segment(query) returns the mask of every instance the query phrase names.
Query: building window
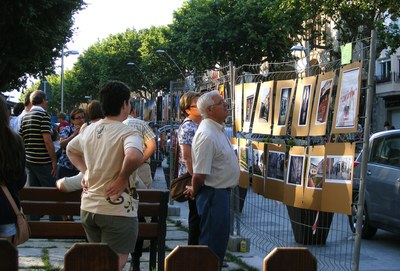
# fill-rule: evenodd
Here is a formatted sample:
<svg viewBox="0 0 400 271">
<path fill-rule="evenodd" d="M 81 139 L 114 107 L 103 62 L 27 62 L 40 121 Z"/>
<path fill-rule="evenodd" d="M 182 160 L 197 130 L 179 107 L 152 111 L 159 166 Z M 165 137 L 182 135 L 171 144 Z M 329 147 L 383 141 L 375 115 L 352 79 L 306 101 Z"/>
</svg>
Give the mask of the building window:
<svg viewBox="0 0 400 271">
<path fill-rule="evenodd" d="M 391 81 L 391 64 L 390 60 L 382 60 L 379 65 L 380 67 L 380 74 L 377 75 L 377 82 L 387 82 Z"/>
</svg>

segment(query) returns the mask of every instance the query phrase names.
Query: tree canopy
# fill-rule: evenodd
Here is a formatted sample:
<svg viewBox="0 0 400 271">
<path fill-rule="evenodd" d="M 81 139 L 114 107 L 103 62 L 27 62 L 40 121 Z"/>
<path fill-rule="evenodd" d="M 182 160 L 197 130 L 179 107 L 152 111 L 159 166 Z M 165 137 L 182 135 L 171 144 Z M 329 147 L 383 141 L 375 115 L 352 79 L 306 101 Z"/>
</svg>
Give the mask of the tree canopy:
<svg viewBox="0 0 400 271">
<path fill-rule="evenodd" d="M 84 0 L 37 0 L 33 1 L 27 0 L 2 0 L 0 6 L 0 50 L 1 54 L 0 61 L 0 91 L 3 92 L 13 89 L 17 89 L 24 85 L 29 76 L 43 76 L 52 72 L 55 60 L 60 54 L 61 48 L 71 39 L 73 32 L 73 14 L 84 7 Z"/>
</svg>

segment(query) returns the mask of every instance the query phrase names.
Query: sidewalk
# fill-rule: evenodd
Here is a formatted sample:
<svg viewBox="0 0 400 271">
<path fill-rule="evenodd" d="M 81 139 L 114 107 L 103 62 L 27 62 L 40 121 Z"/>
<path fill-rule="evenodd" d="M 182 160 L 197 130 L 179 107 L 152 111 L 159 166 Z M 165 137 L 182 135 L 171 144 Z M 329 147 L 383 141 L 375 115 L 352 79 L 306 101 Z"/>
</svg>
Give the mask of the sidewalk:
<svg viewBox="0 0 400 271">
<path fill-rule="evenodd" d="M 82 240 L 59 240 L 37 239 L 32 239 L 18 247 L 19 255 L 19 270 L 44 270 L 51 271 L 62 270 L 64 255 L 69 248 L 76 242 L 82 242 Z M 166 248 L 166 255 L 178 245 L 186 245 L 188 236 L 186 229 L 187 229 L 188 208 L 187 203 L 180 203 L 174 202 L 172 209 L 179 209 L 179 215 L 175 216 L 169 216 L 167 223 Z M 233 252 L 228 251 L 226 259 L 229 267 L 222 268 L 223 271 L 234 270 L 262 270 L 262 265 L 263 259 L 252 254 L 251 251 L 247 253 Z M 154 180 L 153 187 L 159 189 L 165 189 L 166 185 L 163 173 L 162 168 L 158 168 Z M 147 271 L 149 268 L 149 252 L 144 252 L 141 261 L 141 270 Z M 129 271 L 129 262 L 123 270 Z"/>
</svg>

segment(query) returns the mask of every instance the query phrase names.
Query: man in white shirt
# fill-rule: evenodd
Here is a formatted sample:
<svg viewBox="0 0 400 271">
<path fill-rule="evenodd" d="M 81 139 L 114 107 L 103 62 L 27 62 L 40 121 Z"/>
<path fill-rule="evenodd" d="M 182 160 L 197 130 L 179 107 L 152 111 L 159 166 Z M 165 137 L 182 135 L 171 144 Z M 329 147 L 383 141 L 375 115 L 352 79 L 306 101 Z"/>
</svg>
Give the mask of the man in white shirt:
<svg viewBox="0 0 400 271">
<path fill-rule="evenodd" d="M 220 259 L 221 266 L 222 266 L 229 238 L 230 220 L 230 194 L 231 188 L 235 187 L 238 183 L 240 172 L 238 161 L 234 151 L 229 141 L 224 132 L 224 123 L 225 119 L 228 115 L 227 105 L 221 96 L 217 91 L 212 91 L 200 96 L 197 102 L 197 106 L 203 118 L 193 139 L 192 146 L 192 157 L 193 169 L 192 186 L 188 186 L 185 194 L 191 198 L 195 198 L 200 219 L 200 230 L 199 245 L 207 245 Z"/>
<path fill-rule="evenodd" d="M 120 81 L 109 81 L 100 92 L 100 100 L 105 118 L 86 127 L 83 132 L 74 138 L 67 146 L 67 154 L 70 160 L 84 175 L 82 182 L 84 190 L 81 203 L 81 219 L 89 242 L 98 242 L 107 243 L 119 256 L 119 270 L 124 269 L 129 253 L 134 250 L 138 232 L 138 221 L 137 217 L 138 205 L 138 198 L 131 175 L 141 164 L 143 160 L 142 149 L 142 140 L 139 133 L 122 123 L 127 117 L 130 111 L 130 88 Z"/>
</svg>

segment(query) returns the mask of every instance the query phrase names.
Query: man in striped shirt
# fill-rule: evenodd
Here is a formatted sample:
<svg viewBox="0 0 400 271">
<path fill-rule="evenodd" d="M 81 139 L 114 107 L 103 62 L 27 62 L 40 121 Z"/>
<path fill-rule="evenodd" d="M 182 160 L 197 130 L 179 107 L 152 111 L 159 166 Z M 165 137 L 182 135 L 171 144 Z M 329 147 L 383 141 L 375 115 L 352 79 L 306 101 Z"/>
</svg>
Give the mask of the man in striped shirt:
<svg viewBox="0 0 400 271">
<path fill-rule="evenodd" d="M 50 117 L 45 110 L 46 106 L 46 94 L 40 90 L 36 90 L 31 95 L 32 108 L 22 119 L 20 130 L 19 132 L 24 142 L 26 154 L 26 166 L 28 178 L 28 182 L 30 186 L 43 187 L 55 187 L 56 165 L 56 157 L 53 142 L 51 138 L 51 126 Z"/>
</svg>

